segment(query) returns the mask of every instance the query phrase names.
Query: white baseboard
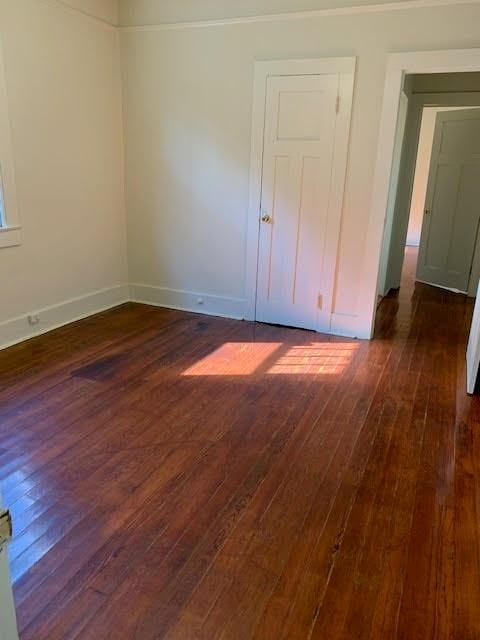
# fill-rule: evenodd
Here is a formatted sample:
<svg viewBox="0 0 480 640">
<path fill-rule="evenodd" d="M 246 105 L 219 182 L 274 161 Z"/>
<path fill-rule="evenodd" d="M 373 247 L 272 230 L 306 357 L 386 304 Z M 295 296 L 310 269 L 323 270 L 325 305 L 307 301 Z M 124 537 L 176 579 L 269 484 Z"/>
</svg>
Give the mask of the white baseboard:
<svg viewBox="0 0 480 640">
<path fill-rule="evenodd" d="M 142 303 L 184 311 L 193 312 L 241 320 L 245 319 L 247 303 L 245 299 L 237 298 L 233 298 L 193 292 L 141 284 L 130 284 L 130 297 L 132 301 Z"/>
<path fill-rule="evenodd" d="M 124 284 L 113 287 L 96 291 L 80 297 L 70 299 L 59 304 L 33 310 L 26 314 L 0 323 L 0 349 L 4 348 L 70 323 L 119 305 L 129 301 L 129 286 Z M 33 325 L 29 324 L 28 319 L 32 315 L 38 316 L 39 320 L 38 324 Z"/>
<path fill-rule="evenodd" d="M 0 349 L 10 346 L 89 316 L 130 301 L 155 306 L 240 320 L 246 319 L 247 305 L 246 299 L 220 296 L 166 288 L 142 284 L 123 284 L 117 286 L 93 292 L 84 296 L 74 298 L 53 306 L 32 310 L 27 314 L 0 323 Z M 330 334 L 353 338 L 370 338 L 361 331 L 361 318 L 355 315 L 333 313 Z M 38 324 L 30 325 L 28 319 L 32 314 L 39 317 Z"/>
</svg>

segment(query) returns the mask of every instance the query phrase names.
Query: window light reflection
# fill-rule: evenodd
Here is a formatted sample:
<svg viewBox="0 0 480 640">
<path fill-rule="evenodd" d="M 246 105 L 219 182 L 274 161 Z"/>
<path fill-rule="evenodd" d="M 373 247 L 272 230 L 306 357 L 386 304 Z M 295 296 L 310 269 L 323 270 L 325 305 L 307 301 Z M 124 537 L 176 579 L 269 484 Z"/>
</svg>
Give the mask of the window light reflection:
<svg viewBox="0 0 480 640">
<path fill-rule="evenodd" d="M 184 371 L 182 375 L 187 376 L 246 376 L 254 374 L 281 375 L 337 375 L 342 373 L 350 363 L 360 344 L 356 343 L 330 342 L 326 343 L 314 342 L 303 345 L 292 345 L 275 342 L 229 342 L 222 345 L 217 349 Z"/>
</svg>

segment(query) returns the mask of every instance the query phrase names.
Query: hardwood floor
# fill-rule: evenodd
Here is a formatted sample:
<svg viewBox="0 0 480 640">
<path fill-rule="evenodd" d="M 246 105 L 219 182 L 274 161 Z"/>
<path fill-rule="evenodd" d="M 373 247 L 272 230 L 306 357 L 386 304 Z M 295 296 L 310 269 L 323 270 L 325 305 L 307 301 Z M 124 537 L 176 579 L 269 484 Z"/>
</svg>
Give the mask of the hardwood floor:
<svg viewBox="0 0 480 640">
<path fill-rule="evenodd" d="M 129 304 L 0 352 L 0 478 L 5 500 L 13 512 L 15 532 L 9 555 L 22 640 L 185 639 L 290 639 L 467 640 L 480 638 L 480 557 L 479 552 L 480 400 L 465 395 L 464 353 L 473 303 L 467 298 L 413 283 L 413 254 L 408 254 L 403 288 L 381 301 L 375 339 L 372 343 Z"/>
</svg>

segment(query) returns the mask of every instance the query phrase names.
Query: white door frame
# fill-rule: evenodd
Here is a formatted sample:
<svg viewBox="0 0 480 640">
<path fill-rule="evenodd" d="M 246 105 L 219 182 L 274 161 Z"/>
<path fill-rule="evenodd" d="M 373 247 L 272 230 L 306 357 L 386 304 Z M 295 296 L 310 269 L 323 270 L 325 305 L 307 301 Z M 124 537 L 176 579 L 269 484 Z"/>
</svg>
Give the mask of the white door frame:
<svg viewBox="0 0 480 640">
<path fill-rule="evenodd" d="M 383 296 L 389 291 L 391 278 L 390 277 L 389 263 L 390 253 L 389 249 L 394 238 L 395 223 L 395 216 L 397 200 L 397 195 L 402 182 L 402 177 L 401 173 L 402 165 L 402 158 L 404 155 L 404 138 L 407 132 L 407 117 L 411 98 L 402 90 L 400 97 L 398 122 L 396 128 L 396 136 L 394 146 L 394 155 L 392 159 L 392 167 L 387 208 L 385 219 L 384 232 L 382 242 L 382 251 L 379 268 L 378 293 Z"/>
<path fill-rule="evenodd" d="M 0 640 L 18 640 L 18 634 L 16 621 L 16 617 L 12 592 L 10 575 L 7 556 L 7 550 L 5 546 L 2 550 L 0 547 Z M 2 507 L 2 496 L 0 492 L 0 510 Z"/>
<path fill-rule="evenodd" d="M 471 328 L 467 347 L 466 358 L 466 369 L 467 393 L 474 394 L 480 363 L 480 282 L 478 286 L 476 301 L 473 314 Z"/>
<path fill-rule="evenodd" d="M 0 165 L 0 188 L 3 192 L 4 206 L 3 216 L 0 210 L 0 248 L 21 244 L 21 229 L 17 197 L 10 121 L 9 114 L 7 89 L 3 58 L 2 46 L 0 41 Z"/>
<path fill-rule="evenodd" d="M 343 199 L 346 172 L 356 58 L 352 57 L 267 61 L 256 61 L 254 67 L 254 75 L 249 193 L 248 226 L 247 233 L 246 290 L 247 307 L 245 316 L 246 320 L 255 320 L 257 285 L 260 216 L 263 160 L 263 148 L 267 78 L 273 76 L 339 74 L 340 111 L 337 117 L 331 189 L 323 271 L 326 285 L 322 295 L 323 308 L 331 318 Z"/>
<path fill-rule="evenodd" d="M 7 550 L 0 550 L 0 640 L 18 640 L 18 633 L 16 625 L 16 620 L 10 581 L 10 576 L 7 558 Z"/>
<path fill-rule="evenodd" d="M 374 326 L 381 251 L 393 158 L 395 137 L 401 91 L 405 74 L 459 72 L 480 71 L 480 48 L 471 49 L 397 53 L 388 56 L 375 171 L 372 196 L 371 212 L 367 231 L 362 279 L 359 300 L 363 300 L 360 316 L 359 335 L 372 338 Z"/>
</svg>

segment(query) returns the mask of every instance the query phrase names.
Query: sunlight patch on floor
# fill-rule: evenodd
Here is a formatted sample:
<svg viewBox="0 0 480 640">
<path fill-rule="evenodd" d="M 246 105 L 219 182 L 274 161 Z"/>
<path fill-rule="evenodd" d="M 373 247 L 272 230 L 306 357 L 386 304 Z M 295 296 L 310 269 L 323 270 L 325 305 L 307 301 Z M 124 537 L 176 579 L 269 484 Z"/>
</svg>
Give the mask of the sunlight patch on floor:
<svg viewBox="0 0 480 640">
<path fill-rule="evenodd" d="M 263 343 L 256 342 L 251 343 L 235 342 L 237 343 L 226 343 L 185 371 L 182 375 L 189 376 L 249 375 L 254 373 L 263 362 L 282 346 L 282 343 L 273 342 Z"/>
<path fill-rule="evenodd" d="M 333 375 L 342 373 L 350 362 L 358 345 L 353 344 L 333 343 L 313 343 L 308 346 L 294 346 L 288 349 L 288 351 L 277 360 L 267 373 L 272 374 L 287 374 L 296 375 L 300 374 L 311 375 Z"/>
<path fill-rule="evenodd" d="M 294 346 L 277 342 L 264 343 L 260 342 L 229 342 L 222 345 L 210 354 L 203 358 L 183 372 L 183 376 L 244 376 L 260 373 L 270 374 L 303 375 L 336 375 L 342 373 L 350 362 L 359 345 L 354 343 L 314 343 Z"/>
</svg>

